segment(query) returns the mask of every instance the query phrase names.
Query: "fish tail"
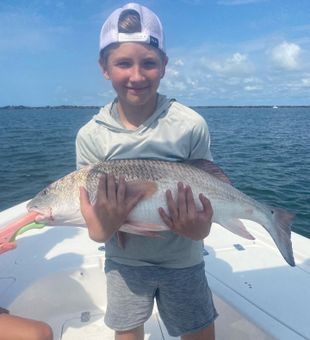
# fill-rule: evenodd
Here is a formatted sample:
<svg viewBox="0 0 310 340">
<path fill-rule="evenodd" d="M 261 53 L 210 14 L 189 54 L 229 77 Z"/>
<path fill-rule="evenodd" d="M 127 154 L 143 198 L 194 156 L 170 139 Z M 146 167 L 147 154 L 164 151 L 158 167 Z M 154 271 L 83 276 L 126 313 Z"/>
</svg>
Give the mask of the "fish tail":
<svg viewBox="0 0 310 340">
<path fill-rule="evenodd" d="M 291 238 L 291 230 L 290 226 L 294 217 L 294 215 L 282 209 L 278 208 L 270 208 L 271 215 L 273 216 L 273 221 L 275 226 L 270 233 L 282 255 L 290 266 L 295 266 L 295 263 L 293 253 Z"/>
</svg>

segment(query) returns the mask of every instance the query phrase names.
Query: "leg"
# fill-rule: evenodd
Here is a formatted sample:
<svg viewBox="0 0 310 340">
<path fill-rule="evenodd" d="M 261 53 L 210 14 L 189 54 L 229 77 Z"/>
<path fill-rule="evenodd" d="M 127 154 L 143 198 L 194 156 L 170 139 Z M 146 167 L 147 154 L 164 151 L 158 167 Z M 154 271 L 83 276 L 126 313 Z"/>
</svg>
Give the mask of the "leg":
<svg viewBox="0 0 310 340">
<path fill-rule="evenodd" d="M 123 332 L 116 331 L 115 334 L 115 340 L 143 340 L 144 338 L 144 327 L 143 325 L 128 331 L 121 331 Z"/>
<path fill-rule="evenodd" d="M 52 330 L 49 325 L 43 322 L 37 321 L 16 316 L 12 315 L 5 314 L 1 314 L 0 319 L 0 327 L 1 329 L 0 340 L 53 340 L 53 335 Z"/>
<path fill-rule="evenodd" d="M 209 326 L 199 331 L 185 335 L 181 336 L 181 340 L 215 340 L 215 336 L 214 323 L 213 323 Z"/>
<path fill-rule="evenodd" d="M 159 289 L 156 296 L 159 313 L 167 329 L 170 336 L 182 336 L 181 340 L 207 340 L 214 339 L 214 327 L 213 323 L 217 315 L 213 302 L 212 296 L 205 274 L 204 263 L 195 266 L 181 269 L 163 269 L 163 274 L 160 278 Z"/>
<path fill-rule="evenodd" d="M 116 263 L 110 260 L 106 260 L 105 270 L 107 281 L 107 307 L 105 317 L 105 322 L 107 326 L 115 331 L 115 340 L 142 340 L 144 337 L 144 323 L 151 317 L 154 301 L 154 280 L 152 277 L 153 268 L 128 266 Z"/>
</svg>

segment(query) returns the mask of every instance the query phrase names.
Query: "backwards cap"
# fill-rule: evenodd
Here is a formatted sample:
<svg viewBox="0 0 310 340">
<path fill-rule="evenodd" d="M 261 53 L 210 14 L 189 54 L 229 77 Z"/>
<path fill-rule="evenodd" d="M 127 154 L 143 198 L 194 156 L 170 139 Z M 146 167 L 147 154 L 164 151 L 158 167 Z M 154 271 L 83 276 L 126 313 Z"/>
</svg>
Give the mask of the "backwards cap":
<svg viewBox="0 0 310 340">
<path fill-rule="evenodd" d="M 101 30 L 100 37 L 100 50 L 104 49 L 104 48 L 113 43 L 126 42 L 142 42 L 158 48 L 165 52 L 165 40 L 162 25 L 159 19 L 156 14 L 146 7 L 140 5 L 136 3 L 129 3 L 114 11 L 108 18 L 103 25 Z M 130 9 L 135 10 L 139 14 L 141 23 L 141 32 L 133 33 L 119 33 L 118 28 L 118 24 L 120 16 L 123 11 Z"/>
</svg>

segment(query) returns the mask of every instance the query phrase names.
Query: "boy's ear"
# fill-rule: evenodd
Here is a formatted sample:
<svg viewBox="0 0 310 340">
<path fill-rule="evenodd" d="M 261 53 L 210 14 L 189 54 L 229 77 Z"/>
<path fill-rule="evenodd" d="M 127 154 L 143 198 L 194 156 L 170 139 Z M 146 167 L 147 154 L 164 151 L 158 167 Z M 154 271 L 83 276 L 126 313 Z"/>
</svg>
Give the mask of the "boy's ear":
<svg viewBox="0 0 310 340">
<path fill-rule="evenodd" d="M 107 80 L 110 80 L 110 77 L 106 66 L 105 63 L 103 63 L 99 62 L 99 63 L 101 70 L 102 73 Z"/>
<path fill-rule="evenodd" d="M 109 80 L 110 80 L 110 78 L 109 73 L 105 70 L 103 70 L 103 74 L 106 79 Z"/>
<path fill-rule="evenodd" d="M 168 58 L 169 57 L 165 56 L 163 68 L 161 76 L 162 79 L 164 77 L 165 73 L 166 66 L 168 62 Z"/>
<path fill-rule="evenodd" d="M 161 78 L 163 78 L 165 74 L 165 68 L 164 66 L 161 74 Z"/>
</svg>

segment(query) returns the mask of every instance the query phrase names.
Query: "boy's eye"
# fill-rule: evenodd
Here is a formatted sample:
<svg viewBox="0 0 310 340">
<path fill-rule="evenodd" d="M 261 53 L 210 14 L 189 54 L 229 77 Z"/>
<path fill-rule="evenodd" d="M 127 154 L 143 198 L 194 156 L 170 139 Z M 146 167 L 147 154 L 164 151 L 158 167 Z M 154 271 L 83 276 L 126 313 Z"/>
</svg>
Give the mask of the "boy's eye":
<svg viewBox="0 0 310 340">
<path fill-rule="evenodd" d="M 147 59 L 143 61 L 142 61 L 140 65 L 142 67 L 146 69 L 152 69 L 157 67 L 158 66 L 158 62 L 155 60 L 151 59 Z M 133 66 L 133 65 L 132 61 L 128 60 L 117 60 L 119 61 L 115 61 L 114 65 L 117 67 L 122 68 L 129 68 Z"/>
<path fill-rule="evenodd" d="M 117 64 L 118 67 L 126 68 L 130 66 L 130 63 L 127 61 L 119 61 Z"/>
<path fill-rule="evenodd" d="M 144 63 L 144 67 L 149 68 L 153 68 L 157 66 L 157 62 L 154 60 L 146 60 Z"/>
</svg>

